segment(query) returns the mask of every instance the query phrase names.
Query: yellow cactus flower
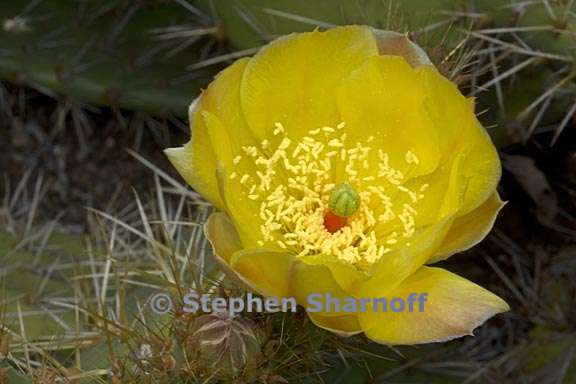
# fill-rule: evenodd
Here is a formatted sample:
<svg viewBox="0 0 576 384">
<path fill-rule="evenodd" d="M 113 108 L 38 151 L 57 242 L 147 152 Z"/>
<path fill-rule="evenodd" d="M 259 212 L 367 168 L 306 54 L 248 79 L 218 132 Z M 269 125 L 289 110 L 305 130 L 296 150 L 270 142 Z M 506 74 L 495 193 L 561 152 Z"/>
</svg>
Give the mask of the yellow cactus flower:
<svg viewBox="0 0 576 384">
<path fill-rule="evenodd" d="M 206 222 L 205 231 L 220 262 L 252 290 L 269 297 L 293 297 L 303 306 L 312 293 L 329 294 L 336 298 L 357 298 L 406 297 L 415 291 L 428 293 L 425 311 L 385 312 L 370 306 L 363 311 L 344 313 L 325 310 L 308 314 L 316 325 L 345 336 L 363 332 L 372 340 L 387 344 L 413 344 L 442 341 L 466 335 L 491 316 L 509 309 L 503 300 L 479 286 L 448 271 L 428 265 L 474 246 L 486 236 L 503 204 L 495 190 L 502 171 L 496 149 L 474 114 L 474 100 L 465 98 L 454 85 L 437 71 L 422 49 L 400 34 L 359 26 L 351 26 L 285 36 L 263 47 L 254 57 L 240 59 L 220 73 L 190 108 L 191 141 L 182 147 L 165 150 L 168 158 L 187 182 L 218 209 Z"/>
</svg>

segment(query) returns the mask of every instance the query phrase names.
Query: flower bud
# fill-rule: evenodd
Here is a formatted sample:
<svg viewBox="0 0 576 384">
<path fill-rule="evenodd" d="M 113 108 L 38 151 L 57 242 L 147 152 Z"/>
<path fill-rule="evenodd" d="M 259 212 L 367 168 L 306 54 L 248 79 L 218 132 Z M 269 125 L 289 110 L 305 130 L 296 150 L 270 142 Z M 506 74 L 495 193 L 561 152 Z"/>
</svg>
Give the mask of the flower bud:
<svg viewBox="0 0 576 384">
<path fill-rule="evenodd" d="M 257 366 L 262 356 L 260 339 L 256 325 L 251 321 L 245 318 L 229 316 L 225 314 L 213 313 L 197 317 L 190 330 L 191 334 L 188 343 L 200 367 L 213 377 L 226 378 L 234 378 L 242 372 L 245 376 Z"/>
</svg>

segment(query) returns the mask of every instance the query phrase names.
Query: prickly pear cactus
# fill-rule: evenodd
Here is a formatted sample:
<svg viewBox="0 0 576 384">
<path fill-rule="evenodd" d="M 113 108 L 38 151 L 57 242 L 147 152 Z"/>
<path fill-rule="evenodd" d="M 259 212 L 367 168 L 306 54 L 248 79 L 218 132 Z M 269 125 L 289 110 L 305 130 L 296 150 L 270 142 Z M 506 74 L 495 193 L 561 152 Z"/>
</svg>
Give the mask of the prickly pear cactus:
<svg viewBox="0 0 576 384">
<path fill-rule="evenodd" d="M 573 13 L 574 9 L 572 2 L 563 0 L 538 1 L 530 2 L 520 1 L 482 0 L 462 1 L 439 0 L 419 1 L 344 0 L 293 1 L 287 0 L 270 1 L 264 0 L 223 1 L 211 8 L 212 0 L 198 0 L 194 3 L 204 10 L 213 9 L 221 20 L 229 38 L 236 47 L 243 48 L 255 46 L 271 37 L 288 33 L 305 31 L 315 27 L 323 27 L 346 24 L 367 24 L 376 27 L 396 27 L 415 32 L 425 29 L 430 32 L 444 25 L 451 24 L 459 26 L 473 23 L 478 28 L 487 27 L 505 29 L 514 28 L 517 33 L 531 36 L 529 40 L 535 47 L 547 52 L 564 52 L 573 49 L 574 35 L 576 31 L 576 21 Z M 457 28 L 451 33 L 458 33 Z"/>
<path fill-rule="evenodd" d="M 208 17 L 192 8 L 186 8 L 179 4 L 160 1 L 100 1 L 59 2 L 16 0 L 3 3 L 0 9 L 0 77 L 13 82 L 31 85 L 48 94 L 61 95 L 86 104 L 120 107 L 162 115 L 170 114 L 185 115 L 188 105 L 205 82 L 212 77 L 214 71 L 209 69 L 186 70 L 188 66 L 203 60 L 212 52 L 218 52 L 219 30 L 211 25 Z"/>
<path fill-rule="evenodd" d="M 310 30 L 316 27 L 326 27 L 334 25 L 353 24 L 365 24 L 387 29 L 402 26 L 412 30 L 416 30 L 425 25 L 442 21 L 446 18 L 441 12 L 433 12 L 450 9 L 458 5 L 461 1 L 440 0 L 416 1 L 348 0 L 321 0 L 309 1 L 279 0 L 275 1 L 261 0 L 247 0 L 245 1 L 223 1 L 218 3 L 215 9 L 231 42 L 238 48 L 245 48 L 257 46 L 273 37 L 293 32 L 301 32 Z M 204 10 L 210 9 L 211 0 L 197 0 L 196 4 Z"/>
<path fill-rule="evenodd" d="M 573 44 L 576 31 L 575 3 L 568 0 L 519 1 L 473 0 L 384 1 L 380 0 L 258 0 L 132 1 L 79 1 L 74 5 L 28 0 L 14 0 L 0 7 L 0 77 L 13 82 L 31 85 L 48 94 L 62 95 L 82 103 L 118 107 L 160 115 L 185 116 L 190 101 L 221 67 L 216 64 L 253 52 L 254 48 L 280 35 L 343 24 L 368 24 L 377 28 L 404 31 L 426 48 L 436 64 L 442 67 L 453 59 L 454 53 L 466 45 L 474 52 L 467 58 L 473 65 L 464 66 L 474 90 L 469 95 L 479 97 L 481 109 L 488 110 L 484 124 L 499 126 L 491 133 L 500 146 L 528 139 L 542 125 L 557 124 L 553 143 L 569 123 L 572 99 L 574 95 Z M 230 53 L 222 47 L 225 40 L 240 51 Z"/>
</svg>

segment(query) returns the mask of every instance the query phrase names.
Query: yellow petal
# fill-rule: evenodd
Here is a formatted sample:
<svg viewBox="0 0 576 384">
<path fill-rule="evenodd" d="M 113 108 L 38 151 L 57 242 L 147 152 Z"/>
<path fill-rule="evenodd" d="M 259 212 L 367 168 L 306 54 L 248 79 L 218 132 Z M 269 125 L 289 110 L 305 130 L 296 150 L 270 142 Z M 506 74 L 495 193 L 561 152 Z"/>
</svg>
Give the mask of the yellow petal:
<svg viewBox="0 0 576 384">
<path fill-rule="evenodd" d="M 360 284 L 357 294 L 358 297 L 372 297 L 392 290 L 414 272 L 420 268 L 436 251 L 441 244 L 443 239 L 451 226 L 452 219 L 448 218 L 438 223 L 430 226 L 413 235 L 407 244 L 385 255 L 373 266 L 370 278 L 364 282 Z"/>
<path fill-rule="evenodd" d="M 257 179 L 256 172 L 252 159 L 247 159 L 242 147 L 247 146 L 256 146 L 256 142 L 244 119 L 240 104 L 240 84 L 249 58 L 236 61 L 231 67 L 220 73 L 216 79 L 203 94 L 202 103 L 197 113 L 202 116 L 216 158 L 218 187 L 223 197 L 223 204 L 238 232 L 244 248 L 252 248 L 258 246 L 259 235 L 258 231 L 254 231 L 254 227 L 259 228 L 262 221 L 259 215 L 259 200 L 254 200 L 248 197 L 249 186 L 241 185 L 239 181 L 244 174 L 250 175 Z M 238 164 L 233 161 L 238 156 L 244 157 Z M 246 226 L 247 222 L 251 222 L 253 226 Z M 236 178 L 231 179 L 234 173 Z"/>
<path fill-rule="evenodd" d="M 363 332 L 356 316 L 354 315 L 330 316 L 322 316 L 315 313 L 308 313 L 309 317 L 314 324 L 319 327 L 330 331 L 340 336 L 345 337 L 351 336 Z"/>
<path fill-rule="evenodd" d="M 331 261 L 323 263 L 330 271 L 334 279 L 342 289 L 346 292 L 354 292 L 360 284 L 368 279 L 368 276 L 364 273 L 348 263 L 344 262 L 338 262 Z"/>
<path fill-rule="evenodd" d="M 240 107 L 239 94 L 240 80 L 244 72 L 248 59 L 239 60 L 221 72 L 197 100 L 190 106 L 189 115 L 191 134 L 191 140 L 182 147 L 166 149 L 165 153 L 186 182 L 205 198 L 222 211 L 225 205 L 217 182 L 217 169 L 222 160 L 217 157 L 214 149 L 218 149 L 220 156 L 233 149 L 229 146 L 224 146 L 219 140 L 226 138 L 219 134 L 211 140 L 209 129 L 205 123 L 204 111 L 208 111 L 219 119 L 221 125 L 233 135 L 238 143 L 252 142 L 250 133 L 244 122 Z"/>
<path fill-rule="evenodd" d="M 411 204 L 416 211 L 415 221 L 417 227 L 424 227 L 428 225 L 433 224 L 446 218 L 458 214 L 462 208 L 467 187 L 468 180 L 464 175 L 464 171 L 466 156 L 462 153 L 456 153 L 451 156 L 450 160 L 442 163 L 433 173 L 416 178 L 409 181 L 404 185 L 409 189 L 415 191 L 419 191 L 422 186 L 426 185 L 428 187 L 420 194 L 424 197 L 416 203 L 411 203 L 410 198 L 404 194 L 397 194 L 395 204 L 400 205 L 406 203 Z"/>
<path fill-rule="evenodd" d="M 469 181 L 460 215 L 468 213 L 485 201 L 494 191 L 501 175 L 501 166 L 497 152 L 488 134 L 475 117 L 474 110 L 474 101 L 467 99 L 461 94 L 456 85 L 444 77 L 432 66 L 425 65 L 420 67 L 417 71 L 426 91 L 426 108 L 428 112 L 440 139 L 439 143 L 441 152 L 444 156 L 443 162 L 454 153 L 463 153 L 466 157 L 463 168 L 463 176 Z"/>
<path fill-rule="evenodd" d="M 237 61 L 219 74 L 202 95 L 202 102 L 198 110 L 206 123 L 213 148 L 219 161 L 221 161 L 229 173 L 238 168 L 232 161 L 235 156 L 244 154 L 242 150 L 242 146 L 257 145 L 255 138 L 247 125 L 241 108 L 240 95 L 241 82 L 250 58 L 244 58 Z M 240 164 L 246 165 L 246 161 Z"/>
<path fill-rule="evenodd" d="M 232 257 L 230 263 L 232 268 L 244 282 L 257 292 L 268 297 L 291 297 L 290 292 L 291 278 L 295 256 L 287 252 L 279 252 L 263 249 L 247 249 L 236 252 Z"/>
<path fill-rule="evenodd" d="M 203 120 L 200 115 L 195 113 L 199 102 L 191 104 L 190 111 L 191 140 L 182 147 L 164 149 L 164 152 L 170 161 L 186 182 L 191 186 L 200 194 L 218 208 L 223 210 L 224 204 L 218 186 L 216 178 L 216 157 L 212 148 L 209 136 Z"/>
<path fill-rule="evenodd" d="M 218 74 L 215 79 L 203 93 L 201 106 L 199 106 L 199 112 L 207 111 L 216 116 L 227 129 L 236 142 L 243 144 L 254 143 L 254 138 L 247 126 L 240 104 L 240 92 L 241 82 L 250 58 L 243 58 L 238 60 Z"/>
<path fill-rule="evenodd" d="M 489 233 L 493 226 L 498 213 L 505 204 L 500 198 L 497 192 L 494 192 L 487 201 L 471 212 L 455 219 L 440 248 L 428 262 L 429 263 L 437 262 L 445 259 L 456 253 L 462 252 L 478 244 Z"/>
<path fill-rule="evenodd" d="M 216 212 L 212 213 L 204 225 L 204 232 L 207 238 L 213 247 L 214 253 L 218 260 L 226 265 L 228 265 L 233 254 L 243 248 L 236 230 L 228 215 L 222 212 Z"/>
<path fill-rule="evenodd" d="M 463 206 L 460 212 L 460 216 L 468 213 L 475 209 L 491 195 L 495 190 L 500 179 L 502 170 L 500 160 L 496 149 L 489 136 L 481 125 L 477 122 L 473 131 L 468 138 L 470 145 L 467 149 L 467 156 L 464 168 L 464 175 L 468 182 L 468 187 L 465 194 Z"/>
<path fill-rule="evenodd" d="M 380 162 L 378 151 L 380 149 L 389 156 L 389 162 L 391 167 L 404 173 L 407 179 L 432 172 L 437 166 L 440 157 L 437 135 L 424 109 L 424 90 L 416 72 L 401 56 L 377 56 L 369 59 L 344 80 L 338 91 L 338 104 L 343 120 L 346 124 L 347 142 L 349 147 L 353 147 L 357 142 L 373 147 L 368 161 L 373 166 L 368 169 L 359 170 L 359 177 L 374 175 L 376 165 Z M 405 159 L 409 150 L 418 157 L 418 163 L 409 164 Z M 372 137 L 371 144 L 366 144 Z"/>
<path fill-rule="evenodd" d="M 435 225 L 458 214 L 463 204 L 464 194 L 467 187 L 467 180 L 463 174 L 463 170 L 465 155 L 456 153 L 450 161 L 442 162 L 434 172 L 410 180 L 404 184 L 405 188 L 421 196 L 419 201 L 413 202 L 410 195 L 399 190 L 389 194 L 395 206 L 401 207 L 406 204 L 414 208 L 414 224 L 419 232 L 431 225 Z M 401 233 L 405 232 L 404 223 L 397 217 L 394 221 L 380 221 L 375 226 L 376 235 L 383 240 L 392 232 Z M 404 241 L 399 241 L 397 246 L 404 247 Z M 383 209 L 375 205 L 374 210 L 379 213 L 378 209 Z M 416 242 L 406 238 L 406 242 Z M 390 248 L 394 249 L 394 244 Z"/>
<path fill-rule="evenodd" d="M 233 134 L 232 127 L 224 125 L 221 120 L 217 116 L 206 110 L 203 110 L 199 112 L 204 120 L 204 124 L 207 128 L 211 145 L 216 156 L 217 161 L 228 170 L 232 169 L 234 155 L 236 154 L 242 153 L 238 144 L 239 142 L 234 140 L 232 136 Z"/>
<path fill-rule="evenodd" d="M 257 247 L 260 238 L 259 231 L 254 231 L 254 227 L 259 228 L 262 222 L 259 212 L 261 199 L 252 200 L 249 196 L 250 185 L 241 185 L 240 180 L 245 173 L 256 179 L 256 171 L 252 162 L 248 160 L 242 161 L 238 164 L 234 164 L 234 158 L 241 152 L 241 142 L 232 137 L 233 131 L 227 128 L 217 116 L 207 111 L 202 111 L 202 115 L 210 137 L 217 159 L 217 183 L 223 197 L 225 209 L 230 216 L 236 228 L 244 248 L 250 248 Z M 253 225 L 245 225 L 248 221 Z M 231 178 L 234 173 L 235 177 Z"/>
<path fill-rule="evenodd" d="M 421 194 L 425 197 L 413 206 L 418 212 L 416 219 L 417 226 L 428 225 L 451 215 L 461 216 L 469 212 L 472 207 L 476 207 L 488 198 L 487 193 L 493 193 L 500 175 L 500 163 L 495 149 L 486 133 L 476 119 L 471 101 L 462 96 L 456 86 L 438 73 L 432 66 L 424 65 L 417 70 L 420 79 L 424 85 L 426 95 L 425 100 L 426 111 L 433 122 L 433 129 L 438 132 L 440 152 L 442 156 L 438 167 L 433 173 L 410 180 L 405 186 L 411 190 L 418 190 L 421 185 L 428 185 L 427 189 Z M 408 201 L 406 196 L 399 196 L 398 204 Z"/>
<path fill-rule="evenodd" d="M 347 292 L 354 292 L 360 283 L 368 279 L 369 276 L 364 272 L 347 262 L 336 260 L 333 255 L 314 255 L 312 256 L 308 256 L 302 259 L 303 262 L 309 265 L 318 265 L 325 266 L 330 272 L 332 277 L 341 289 Z"/>
<path fill-rule="evenodd" d="M 367 311 L 359 314 L 359 320 L 362 328 L 367 337 L 377 342 L 385 344 L 415 344 L 446 341 L 459 337 L 472 334 L 473 330 L 495 314 L 508 311 L 509 307 L 502 299 L 483 288 L 465 279 L 443 269 L 426 267 L 422 267 L 392 292 L 385 294 L 388 299 L 398 297 L 403 298 L 407 303 L 407 297 L 412 293 L 428 293 L 427 300 L 424 304 L 422 313 L 419 309 L 419 305 L 414 305 L 413 312 L 407 310 L 400 312 Z"/>
<path fill-rule="evenodd" d="M 240 175 L 234 179 L 230 179 L 230 174 L 222 167 L 218 180 L 219 186 L 225 199 L 224 203 L 227 211 L 237 231 L 242 244 L 244 248 L 254 248 L 261 247 L 260 242 L 262 238 L 260 227 L 263 221 L 259 214 L 260 201 L 266 196 L 260 195 L 255 201 L 248 192 L 246 187 L 239 182 Z M 274 244 L 266 241 L 265 245 L 270 246 Z M 276 245 L 275 247 L 280 248 Z"/>
<path fill-rule="evenodd" d="M 343 299 L 350 296 L 338 283 L 334 278 L 329 268 L 324 265 L 319 264 L 315 265 L 298 260 L 294 265 L 291 274 L 291 288 L 290 292 L 300 305 L 306 307 L 312 294 L 321 295 L 329 294 L 333 298 Z M 324 307 L 322 310 L 314 313 L 323 316 L 338 316 L 342 314 L 332 311 L 326 311 Z"/>
<path fill-rule="evenodd" d="M 239 277 L 237 273 L 231 268 L 230 263 L 233 254 L 242 249 L 239 237 L 228 215 L 222 212 L 215 212 L 209 217 L 204 226 L 204 233 L 212 246 L 214 258 L 218 263 L 227 276 L 239 286 L 248 289 L 252 289 L 252 287 Z"/>
<path fill-rule="evenodd" d="M 334 126 L 340 122 L 334 94 L 337 84 L 367 58 L 379 54 L 371 28 L 358 26 L 336 27 L 324 32 L 316 31 L 291 35 L 277 39 L 262 49 L 250 62 L 246 69 L 241 91 L 242 106 L 248 123 L 255 134 L 260 138 L 271 137 L 276 122 L 282 123 L 293 140 L 297 140 L 310 130 L 328 125 Z"/>
</svg>

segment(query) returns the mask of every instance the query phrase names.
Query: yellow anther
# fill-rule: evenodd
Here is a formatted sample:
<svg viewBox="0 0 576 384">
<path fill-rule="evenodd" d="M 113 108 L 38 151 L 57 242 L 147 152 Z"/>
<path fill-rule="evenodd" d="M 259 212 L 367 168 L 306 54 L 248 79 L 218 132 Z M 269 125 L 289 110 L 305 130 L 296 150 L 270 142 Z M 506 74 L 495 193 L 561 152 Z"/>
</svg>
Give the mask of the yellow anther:
<svg viewBox="0 0 576 384">
<path fill-rule="evenodd" d="M 231 176 L 240 183 L 247 197 L 254 202 L 261 221 L 257 227 L 260 232 L 259 246 L 268 246 L 272 244 L 283 249 L 288 249 L 299 257 L 306 257 L 322 254 L 364 268 L 383 257 L 400 243 L 399 239 L 411 236 L 416 230 L 416 205 L 423 196 L 426 185 L 413 191 L 405 187 L 403 173 L 390 165 L 389 155 L 381 150 L 373 150 L 370 144 L 375 138 L 370 136 L 363 142 L 348 143 L 342 130 L 346 125 L 342 122 L 334 128 L 327 126 L 305 132 L 297 142 L 285 135 L 277 140 L 263 140 L 258 146 L 244 146 L 241 151 L 248 157 L 237 156 L 232 159 L 235 165 L 246 162 L 255 169 L 249 173 Z M 345 225 L 336 232 L 330 233 L 323 224 L 327 208 L 337 216 L 346 217 Z M 382 225 L 401 228 L 400 233 L 380 238 L 375 229 Z M 408 194 L 410 204 L 394 204 L 392 197 L 399 193 Z M 349 182 L 335 185 L 334 176 L 342 171 Z M 275 123 L 273 129 L 274 135 L 285 134 L 286 130 L 281 123 Z M 406 162 L 414 164 L 420 161 L 409 151 L 405 157 Z"/>
</svg>

